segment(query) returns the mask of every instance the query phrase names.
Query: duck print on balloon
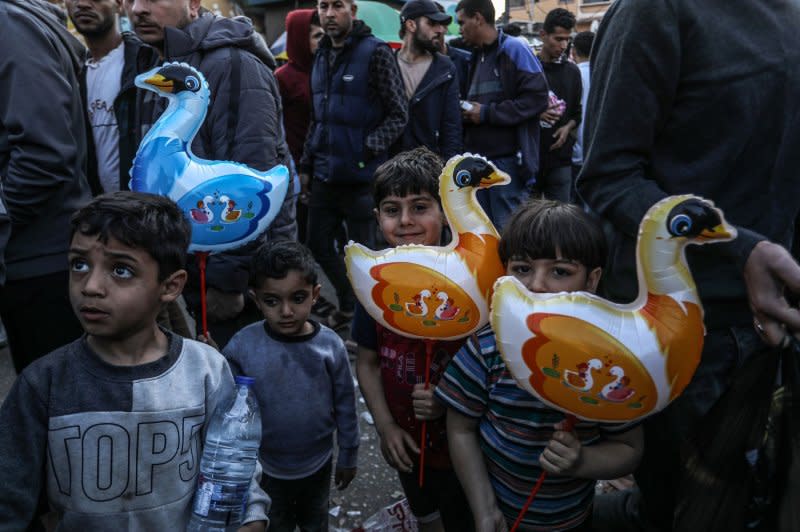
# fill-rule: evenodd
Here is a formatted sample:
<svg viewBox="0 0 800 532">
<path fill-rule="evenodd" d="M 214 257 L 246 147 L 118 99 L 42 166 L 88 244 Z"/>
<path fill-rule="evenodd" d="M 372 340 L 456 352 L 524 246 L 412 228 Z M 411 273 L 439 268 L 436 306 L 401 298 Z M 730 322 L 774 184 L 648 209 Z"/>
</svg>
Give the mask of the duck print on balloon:
<svg viewBox="0 0 800 532">
<path fill-rule="evenodd" d="M 137 76 L 135 83 L 140 88 L 152 91 L 169 99 L 169 106 L 140 143 L 131 172 L 130 190 L 164 195 L 176 202 L 192 224 L 191 252 L 219 252 L 241 246 L 263 233 L 278 213 L 288 190 L 289 172 L 285 166 L 279 165 L 264 173 L 237 162 L 205 160 L 192 155 L 191 145 L 206 116 L 210 95 L 208 83 L 199 71 L 184 63 L 168 63 Z"/>
<path fill-rule="evenodd" d="M 494 281 L 505 271 L 497 253 L 499 234 L 478 203 L 474 193 L 479 189 L 507 183 L 511 179 L 480 155 L 465 154 L 451 158 L 444 167 L 438 184 L 443 209 L 453 235 L 453 241 L 447 246 L 403 245 L 381 251 L 374 251 L 352 242 L 345 248 L 347 272 L 356 295 L 370 316 L 396 333 L 412 338 L 438 340 L 456 340 L 466 337 L 489 321 L 489 301 Z"/>
<path fill-rule="evenodd" d="M 459 314 L 461 309 L 456 305 L 453 299 L 446 292 L 442 291 L 434 293 L 427 289 L 423 289 L 413 297 L 411 301 L 405 303 L 406 316 L 419 318 L 425 326 L 436 326 L 438 321 L 450 321 L 456 318 Z M 397 311 L 400 307 L 397 305 L 389 305 L 390 309 Z M 460 319 L 462 323 L 470 320 L 466 315 Z M 432 307 L 428 305 L 432 302 Z"/>
<path fill-rule="evenodd" d="M 585 292 L 550 294 L 532 293 L 513 277 L 502 277 L 495 283 L 491 320 L 502 356 L 518 384 L 548 405 L 582 419 L 603 422 L 620 422 L 636 420 L 661 410 L 681 393 L 688 384 L 699 362 L 704 338 L 703 311 L 695 285 L 685 259 L 685 247 L 689 244 L 701 244 L 726 241 L 735 238 L 736 230 L 726 223 L 721 212 L 709 201 L 693 196 L 686 195 L 669 197 L 655 204 L 648 212 L 640 225 L 636 252 L 639 295 L 631 304 L 616 304 Z"/>
</svg>

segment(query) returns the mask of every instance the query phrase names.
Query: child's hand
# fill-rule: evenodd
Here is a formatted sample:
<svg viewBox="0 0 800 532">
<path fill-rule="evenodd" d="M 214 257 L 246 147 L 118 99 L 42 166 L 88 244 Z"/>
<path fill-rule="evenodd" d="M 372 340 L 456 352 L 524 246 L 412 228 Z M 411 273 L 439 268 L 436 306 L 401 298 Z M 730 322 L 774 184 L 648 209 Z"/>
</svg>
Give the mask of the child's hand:
<svg viewBox="0 0 800 532">
<path fill-rule="evenodd" d="M 219 347 L 216 343 L 211 336 L 210 331 L 207 336 L 200 333 L 197 337 L 197 341 L 199 341 L 208 345 L 212 347 L 218 351 L 220 351 Z"/>
<path fill-rule="evenodd" d="M 402 472 L 411 473 L 413 466 L 413 462 L 409 452 L 419 455 L 419 449 L 410 434 L 404 430 L 395 423 L 391 423 L 383 430 L 379 432 L 381 440 L 381 451 L 387 463 L 393 468 Z"/>
<path fill-rule="evenodd" d="M 445 414 L 445 406 L 435 399 L 434 394 L 435 387 L 430 387 L 426 390 L 423 383 L 417 383 L 411 395 L 413 407 L 416 418 L 421 421 L 438 419 Z"/>
<path fill-rule="evenodd" d="M 508 532 L 508 527 L 503 514 L 495 504 L 494 506 L 489 514 L 482 516 L 476 523 L 476 532 Z"/>
<path fill-rule="evenodd" d="M 345 490 L 355 477 L 357 473 L 357 468 L 341 468 L 337 467 L 335 471 L 335 485 L 338 490 Z"/>
<path fill-rule="evenodd" d="M 556 431 L 546 447 L 540 456 L 540 464 L 543 469 L 550 473 L 562 475 L 569 475 L 576 470 L 580 462 L 582 446 L 574 431 L 567 432 L 563 430 L 565 421 L 561 421 L 555 425 Z"/>
<path fill-rule="evenodd" d="M 265 532 L 267 528 L 267 521 L 253 521 L 239 527 L 237 532 Z"/>
</svg>

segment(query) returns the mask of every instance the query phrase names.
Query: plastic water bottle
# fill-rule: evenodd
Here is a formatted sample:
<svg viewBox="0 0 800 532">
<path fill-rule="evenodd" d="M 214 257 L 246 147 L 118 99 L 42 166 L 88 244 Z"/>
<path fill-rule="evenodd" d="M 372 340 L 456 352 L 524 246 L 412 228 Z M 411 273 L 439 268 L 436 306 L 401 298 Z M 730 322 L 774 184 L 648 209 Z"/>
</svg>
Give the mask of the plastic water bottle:
<svg viewBox="0 0 800 532">
<path fill-rule="evenodd" d="M 235 379 L 237 393 L 231 402 L 219 405 L 208 424 L 201 462 L 197 488 L 194 498 L 192 513 L 186 532 L 235 532 L 240 526 L 248 499 L 250 483 L 256 467 L 261 436 L 261 420 L 258 405 L 251 389 L 255 379 L 238 375 Z"/>
</svg>

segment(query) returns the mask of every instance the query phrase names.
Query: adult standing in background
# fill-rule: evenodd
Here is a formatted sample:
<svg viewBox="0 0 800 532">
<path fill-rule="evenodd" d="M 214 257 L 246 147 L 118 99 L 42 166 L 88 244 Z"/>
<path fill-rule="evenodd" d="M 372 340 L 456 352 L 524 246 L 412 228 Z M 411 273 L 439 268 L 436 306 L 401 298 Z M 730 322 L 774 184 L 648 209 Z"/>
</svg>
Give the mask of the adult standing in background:
<svg viewBox="0 0 800 532">
<path fill-rule="evenodd" d="M 800 127 L 800 68 L 797 27 L 800 22 L 800 3 L 775 0 L 758 1 L 617 0 L 605 15 L 592 49 L 592 87 L 588 101 L 583 170 L 578 179 L 578 191 L 591 208 L 612 223 L 614 229 L 609 265 L 604 276 L 605 294 L 619 301 L 631 301 L 636 294 L 635 244 L 638 226 L 648 208 L 668 195 L 693 193 L 713 200 L 739 232 L 735 240 L 712 246 L 690 246 L 685 253 L 705 310 L 706 335 L 701 361 L 690 384 L 670 406 L 645 421 L 645 453 L 636 477 L 642 498 L 631 492 L 618 497 L 620 518 L 612 523 L 612 508 L 598 498 L 595 507 L 595 526 L 600 530 L 629 529 L 636 510 L 648 530 L 671 530 L 682 470 L 679 449 L 692 429 L 701 425 L 708 410 L 726 388 L 732 374 L 745 361 L 784 341 L 787 334 L 800 330 L 800 312 L 786 303 L 784 288 L 800 294 L 800 269 L 784 246 L 789 246 L 800 205 Z"/>
<path fill-rule="evenodd" d="M 124 0 L 125 10 L 139 38 L 157 49 L 165 62 L 174 61 L 185 62 L 201 71 L 208 82 L 211 94 L 207 115 L 191 146 L 193 153 L 199 157 L 211 160 L 233 160 L 265 172 L 279 164 L 292 165 L 283 127 L 281 100 L 277 82 L 271 70 L 275 66 L 274 59 L 260 36 L 246 17 L 223 18 L 201 8 L 200 0 Z M 258 241 L 232 252 L 210 255 L 207 266 L 207 299 L 209 331 L 218 345 L 223 348 L 229 338 L 242 327 L 261 318 L 260 313 L 245 301 L 249 276 L 250 252 L 258 245 Z M 296 239 L 295 207 L 296 195 L 289 193 L 275 219 L 260 240 Z M 200 311 L 199 273 L 193 260 L 189 265 L 189 282 L 184 294 L 189 307 L 197 317 Z M 156 111 L 151 117 L 141 116 L 140 128 L 144 130 L 157 119 L 166 104 L 166 99 L 162 98 Z"/>
<path fill-rule="evenodd" d="M 446 160 L 462 151 L 462 128 L 459 104 L 458 74 L 455 66 L 448 57 L 438 52 L 444 39 L 445 28 L 453 20 L 449 15 L 440 12 L 433 0 L 409 0 L 400 12 L 402 47 L 396 54 L 397 63 L 402 76 L 409 109 L 409 119 L 403 134 L 393 148 L 393 152 L 397 153 L 424 146 Z"/>
<path fill-rule="evenodd" d="M 309 205 L 309 247 L 335 288 L 339 302 L 339 309 L 329 317 L 328 325 L 337 329 L 350 323 L 355 307 L 355 297 L 347 277 L 344 262 L 336 247 L 344 244 L 337 240 L 341 224 L 345 224 L 350 239 L 374 248 L 376 231 L 371 186 L 375 169 L 387 159 L 389 147 L 401 136 L 408 119 L 407 104 L 402 81 L 394 56 L 386 43 L 373 36 L 370 28 L 362 21 L 356 19 L 357 6 L 354 0 L 318 0 L 319 19 L 326 34 L 320 42 L 311 75 L 312 117 L 302 159 L 298 167 L 304 194 L 313 180 Z"/>
<path fill-rule="evenodd" d="M 572 45 L 572 59 L 578 67 L 580 71 L 582 88 L 581 107 L 581 120 L 576 131 L 576 139 L 573 147 L 572 160 L 572 174 L 573 194 L 574 192 L 574 185 L 583 163 L 583 138 L 586 113 L 586 109 L 590 86 L 590 55 L 595 33 L 588 31 L 578 33 L 574 38 Z M 574 199 L 578 200 L 577 195 Z"/>
<path fill-rule="evenodd" d="M 314 56 L 320 40 L 324 34 L 320 24 L 319 17 L 316 9 L 301 9 L 290 11 L 286 17 L 286 53 L 289 61 L 277 69 L 275 75 L 278 83 L 284 110 L 283 120 L 287 143 L 295 164 L 299 163 L 302 157 L 304 143 L 309 127 L 311 111 L 311 100 L 310 79 Z M 297 207 L 298 238 L 305 240 L 307 231 L 308 201 L 307 196 L 300 196 Z"/>
<path fill-rule="evenodd" d="M 144 135 L 137 128 L 137 115 L 143 112 L 152 113 L 153 97 L 149 91 L 138 91 L 134 83 L 135 76 L 158 64 L 158 54 L 155 49 L 146 45 L 131 32 L 119 33 L 117 18 L 121 9 L 121 0 L 66 0 L 65 4 L 70 18 L 77 31 L 82 35 L 87 45 L 89 54 L 81 77 L 96 155 L 96 171 L 99 183 L 90 183 L 101 191 L 108 192 L 128 189 L 129 173 L 139 143 Z M 144 112 L 145 102 L 149 102 L 148 110 Z"/>
<path fill-rule="evenodd" d="M 535 184 L 539 165 L 539 115 L 548 107 L 548 93 L 547 82 L 540 66 L 530 49 L 518 39 L 506 36 L 494 27 L 495 13 L 491 0 L 461 0 L 456 8 L 457 19 L 464 42 L 473 48 L 467 107 L 462 112 L 465 136 L 464 150 L 485 155 L 499 168 L 511 176 L 511 183 L 479 192 L 479 201 L 495 226 L 500 230 L 511 212 L 528 197 L 530 188 Z"/>
<path fill-rule="evenodd" d="M 79 76 L 86 50 L 66 29 L 64 12 L 43 0 L 6 0 L 0 3 L 0 129 L 0 178 L 2 182 L 2 194 L 11 224 L 10 237 L 3 250 L 6 266 L 6 280 L 0 296 L 0 314 L 5 325 L 15 369 L 19 373 L 25 366 L 59 346 L 76 339 L 83 333 L 70 304 L 68 294 L 68 274 L 69 221 L 73 212 L 84 205 L 91 197 L 87 179 L 87 128 L 85 111 L 80 92 Z"/>
<path fill-rule="evenodd" d="M 547 14 L 540 35 L 543 44 L 539 56 L 550 90 L 566 104 L 562 113 L 550 108 L 541 117 L 540 172 L 537 178 L 537 187 L 546 198 L 567 202 L 572 200 L 573 183 L 571 166 L 572 152 L 575 139 L 574 132 L 581 121 L 582 82 L 580 70 L 564 56 L 571 38 L 571 33 L 575 25 L 575 15 L 564 8 L 556 8 Z"/>
</svg>

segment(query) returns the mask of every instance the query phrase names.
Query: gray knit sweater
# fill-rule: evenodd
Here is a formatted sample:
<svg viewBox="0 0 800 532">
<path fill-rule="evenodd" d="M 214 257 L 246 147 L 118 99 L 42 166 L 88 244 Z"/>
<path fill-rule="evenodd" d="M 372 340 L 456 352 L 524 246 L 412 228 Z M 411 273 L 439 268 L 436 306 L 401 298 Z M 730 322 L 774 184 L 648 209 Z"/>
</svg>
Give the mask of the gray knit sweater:
<svg viewBox="0 0 800 532">
<path fill-rule="evenodd" d="M 313 321 L 314 332 L 300 337 L 286 337 L 268 329 L 263 321 L 248 326 L 235 335 L 225 347 L 224 352 L 235 373 L 256 378 L 254 390 L 261 410 L 262 432 L 260 454 L 265 473 L 275 478 L 292 479 L 307 477 L 319 470 L 331 457 L 333 449 L 333 432 L 337 431 L 338 454 L 337 468 L 351 468 L 356 466 L 359 435 L 353 379 L 346 350 L 340 337 L 332 330 Z"/>
</svg>

